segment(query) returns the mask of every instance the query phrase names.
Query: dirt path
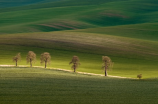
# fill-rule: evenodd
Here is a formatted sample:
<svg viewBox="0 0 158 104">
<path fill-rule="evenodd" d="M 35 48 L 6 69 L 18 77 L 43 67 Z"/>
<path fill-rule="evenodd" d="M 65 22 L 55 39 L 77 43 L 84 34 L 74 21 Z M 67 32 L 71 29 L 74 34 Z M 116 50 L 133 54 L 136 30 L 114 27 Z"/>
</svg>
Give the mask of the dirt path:
<svg viewBox="0 0 158 104">
<path fill-rule="evenodd" d="M 76 72 L 78 73 L 88 75 L 92 75 L 101 76 L 105 76 L 102 74 L 89 73 L 85 72 Z M 116 76 L 108 75 L 108 77 L 121 78 L 136 79 L 134 78 L 126 77 Z M 69 70 L 58 68 L 46 68 L 49 69 L 53 69 L 65 71 L 69 72 L 73 72 L 70 70 Z M 14 65 L 0 65 L 2 67 L 12 67 L 16 65 Z M 27 65 L 18 65 L 18 67 L 30 67 Z M 33 66 L 38 68 L 42 68 L 44 67 L 38 66 Z"/>
</svg>

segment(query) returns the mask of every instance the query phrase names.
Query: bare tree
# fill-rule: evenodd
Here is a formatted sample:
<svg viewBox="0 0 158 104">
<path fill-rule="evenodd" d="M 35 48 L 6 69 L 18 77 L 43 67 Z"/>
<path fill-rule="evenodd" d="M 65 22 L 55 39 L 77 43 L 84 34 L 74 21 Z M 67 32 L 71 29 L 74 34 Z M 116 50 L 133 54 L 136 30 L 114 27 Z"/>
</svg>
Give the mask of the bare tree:
<svg viewBox="0 0 158 104">
<path fill-rule="evenodd" d="M 13 62 L 16 62 L 16 67 L 17 65 L 17 63 L 20 59 L 21 61 L 21 56 L 19 52 L 17 55 L 13 57 Z"/>
<path fill-rule="evenodd" d="M 51 57 L 49 53 L 47 52 L 43 52 L 45 53 L 42 53 L 40 58 L 41 62 L 41 63 L 45 63 L 45 69 L 47 67 L 47 63 L 50 63 L 51 59 Z"/>
<path fill-rule="evenodd" d="M 36 60 L 36 55 L 33 51 L 29 51 L 26 58 L 28 64 L 29 63 L 30 63 L 30 67 L 32 67 L 32 62 Z"/>
<path fill-rule="evenodd" d="M 137 78 L 141 79 L 142 78 L 142 74 L 138 74 L 140 75 L 137 75 Z"/>
<path fill-rule="evenodd" d="M 78 56 L 73 56 L 73 57 L 70 63 L 68 64 L 73 64 L 71 68 L 75 70 L 74 71 L 75 73 L 78 66 L 79 65 L 80 65 Z"/>
<path fill-rule="evenodd" d="M 112 66 L 112 62 L 110 58 L 111 57 L 106 56 L 102 56 L 102 62 L 103 60 L 102 68 L 104 68 L 105 74 L 105 76 L 109 75 L 107 73 L 107 69 L 111 68 L 109 67 Z"/>
</svg>

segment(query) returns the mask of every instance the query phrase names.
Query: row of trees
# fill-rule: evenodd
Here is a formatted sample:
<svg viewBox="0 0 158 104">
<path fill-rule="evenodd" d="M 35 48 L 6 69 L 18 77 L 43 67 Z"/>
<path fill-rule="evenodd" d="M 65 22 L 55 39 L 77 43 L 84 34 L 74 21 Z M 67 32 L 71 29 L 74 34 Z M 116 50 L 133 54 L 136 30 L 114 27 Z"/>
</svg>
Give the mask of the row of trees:
<svg viewBox="0 0 158 104">
<path fill-rule="evenodd" d="M 50 63 L 51 57 L 49 53 L 47 52 L 43 52 L 45 53 L 42 53 L 40 58 L 41 62 L 41 63 L 45 63 L 45 68 L 46 68 L 48 63 Z M 32 67 L 33 60 L 34 62 L 36 59 L 36 55 L 33 51 L 29 51 L 26 57 L 27 64 L 28 63 L 30 63 L 30 67 Z M 13 61 L 16 63 L 16 67 L 18 62 L 20 59 L 21 61 L 21 56 L 19 52 L 17 55 L 13 57 Z"/>
<path fill-rule="evenodd" d="M 102 62 L 103 60 L 102 68 L 104 69 L 105 75 L 105 76 L 109 75 L 107 73 L 107 71 L 112 65 L 112 59 L 111 61 L 110 57 L 106 56 L 102 56 Z M 50 63 L 51 59 L 51 57 L 49 53 L 47 52 L 43 52 L 45 53 L 42 53 L 40 57 L 41 63 L 41 64 L 44 63 L 45 64 L 45 68 L 46 68 L 48 63 Z M 75 71 L 73 72 L 76 72 L 76 70 L 80 64 L 79 59 L 79 57 L 77 56 L 73 56 L 72 60 L 70 61 L 69 65 L 72 64 L 71 68 Z M 36 55 L 33 51 L 29 51 L 26 57 L 27 64 L 28 63 L 30 63 L 30 67 L 32 67 L 33 60 L 34 62 L 36 59 Z M 16 67 L 18 62 L 20 59 L 21 61 L 21 56 L 19 52 L 17 55 L 13 57 L 13 61 L 16 63 Z"/>
</svg>

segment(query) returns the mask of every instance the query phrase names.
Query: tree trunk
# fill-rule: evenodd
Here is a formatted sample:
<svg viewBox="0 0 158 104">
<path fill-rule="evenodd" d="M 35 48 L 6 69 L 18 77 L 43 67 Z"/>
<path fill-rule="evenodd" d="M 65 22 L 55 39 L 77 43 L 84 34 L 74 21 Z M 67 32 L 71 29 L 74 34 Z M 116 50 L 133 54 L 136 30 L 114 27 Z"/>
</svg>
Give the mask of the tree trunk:
<svg viewBox="0 0 158 104">
<path fill-rule="evenodd" d="M 107 71 L 108 67 L 106 64 L 105 69 L 105 76 L 109 75 L 108 74 Z"/>
<path fill-rule="evenodd" d="M 74 72 L 76 72 L 76 68 L 74 68 Z"/>
<path fill-rule="evenodd" d="M 16 67 L 17 65 L 17 60 L 16 62 Z"/>
<path fill-rule="evenodd" d="M 32 67 L 32 63 L 30 58 L 30 67 Z"/>
<path fill-rule="evenodd" d="M 76 63 L 74 63 L 74 72 L 76 72 Z"/>
<path fill-rule="evenodd" d="M 105 67 L 105 76 L 109 75 L 107 73 L 107 69 Z"/>
<path fill-rule="evenodd" d="M 32 67 L 32 62 L 30 62 L 30 67 Z"/>
<path fill-rule="evenodd" d="M 45 69 L 47 65 L 47 62 L 45 62 Z"/>
</svg>

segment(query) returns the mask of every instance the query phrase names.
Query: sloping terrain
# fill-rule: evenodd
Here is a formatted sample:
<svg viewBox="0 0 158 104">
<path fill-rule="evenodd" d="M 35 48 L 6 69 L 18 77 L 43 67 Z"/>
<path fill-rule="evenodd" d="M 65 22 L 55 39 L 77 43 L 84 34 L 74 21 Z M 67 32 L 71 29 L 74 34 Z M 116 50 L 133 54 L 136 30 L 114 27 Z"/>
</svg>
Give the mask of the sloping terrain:
<svg viewBox="0 0 158 104">
<path fill-rule="evenodd" d="M 103 73 L 101 68 L 102 62 L 101 57 L 104 55 L 110 56 L 114 63 L 112 71 L 107 72 L 112 75 L 122 76 L 135 78 L 137 74 L 142 73 L 144 78 L 157 77 L 158 73 L 157 69 L 158 47 L 158 35 L 157 26 L 158 18 L 158 2 L 155 0 L 99 0 L 101 1 L 93 0 L 78 0 L 74 1 L 75 0 L 54 1 L 48 0 L 43 3 L 36 3 L 31 5 L 16 7 L 4 8 L 0 9 L 0 64 L 14 64 L 12 61 L 12 57 L 21 51 L 22 59 L 18 64 L 26 64 L 25 58 L 28 51 L 34 51 L 37 55 L 37 60 L 34 64 L 37 66 L 41 65 L 39 58 L 41 53 L 45 52 L 49 52 L 52 56 L 52 64 L 49 66 L 52 67 L 61 68 L 71 70 L 69 63 L 73 55 L 78 55 L 82 63 L 78 70 L 84 72 Z"/>
<path fill-rule="evenodd" d="M 90 76 L 79 74 L 70 73 L 54 70 L 38 68 L 26 68 L 28 67 L 23 68 L 19 67 L 19 68 L 10 67 L 6 68 L 0 67 L 0 71 L 1 75 L 0 82 L 1 85 L 0 90 L 0 103 L 5 104 L 11 103 L 14 104 L 22 104 L 20 103 L 27 104 L 36 104 L 34 103 L 43 104 L 55 103 L 66 104 L 87 104 L 89 103 L 94 104 L 98 103 L 100 104 L 104 104 L 105 102 L 109 104 L 128 104 L 137 104 L 141 103 L 148 104 L 152 103 L 153 104 L 157 104 L 158 100 L 157 98 L 158 96 L 158 90 L 157 86 L 158 82 L 158 79 L 147 79 L 143 80 L 133 79 L 121 79 L 104 77 L 94 76 Z"/>
<path fill-rule="evenodd" d="M 60 1 L 58 0 L 1 0 L 0 3 L 0 8 L 7 8 L 7 7 L 11 8 L 12 7 L 23 6 L 37 4 L 35 5 L 48 2 Z"/>
<path fill-rule="evenodd" d="M 125 0 L 111 0 L 113 1 L 101 0 L 100 1 L 94 0 L 90 1 L 86 0 L 82 1 L 66 0 L 64 1 L 60 1 L 56 2 L 39 4 L 27 6 L 11 8 L 0 9 L 0 33 L 3 34 L 7 33 L 32 32 L 39 32 L 41 31 L 46 32 L 53 31 L 66 30 L 79 29 L 96 27 L 109 26 L 126 25 L 130 24 L 149 23 L 154 23 L 158 21 L 158 8 L 157 10 L 158 4 L 156 0 Z"/>
<path fill-rule="evenodd" d="M 0 63 L 3 64 L 10 64 L 15 65 L 10 59 L 20 51 L 23 59 L 18 63 L 25 66 L 26 60 L 25 58 L 28 51 L 34 51 L 37 55 L 37 59 L 34 65 L 41 66 L 39 58 L 41 53 L 45 52 L 49 52 L 52 57 L 52 61 L 49 67 L 60 68 L 71 70 L 69 63 L 73 55 L 79 56 L 81 65 L 78 70 L 80 71 L 87 72 L 103 74 L 103 70 L 101 68 L 102 63 L 101 58 L 104 55 L 110 56 L 114 63 L 112 71 L 109 71 L 109 74 L 114 75 L 120 76 L 131 77 L 135 78 L 138 73 L 142 73 L 145 78 L 153 77 L 157 77 L 157 68 L 158 60 L 157 62 L 158 55 L 157 50 L 158 52 L 158 43 L 157 41 L 138 39 L 128 37 L 120 36 L 107 35 L 103 34 L 90 33 L 67 31 L 60 31 L 62 32 L 36 33 L 22 34 L 0 35 L 1 56 Z"/>
<path fill-rule="evenodd" d="M 126 37 L 138 39 L 154 41 L 158 41 L 158 23 L 144 23 L 142 24 L 129 25 L 115 26 L 105 27 L 93 28 L 85 29 L 77 30 L 75 31 L 82 32 L 92 33 L 107 34 L 117 36 Z"/>
</svg>

